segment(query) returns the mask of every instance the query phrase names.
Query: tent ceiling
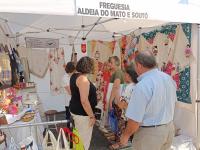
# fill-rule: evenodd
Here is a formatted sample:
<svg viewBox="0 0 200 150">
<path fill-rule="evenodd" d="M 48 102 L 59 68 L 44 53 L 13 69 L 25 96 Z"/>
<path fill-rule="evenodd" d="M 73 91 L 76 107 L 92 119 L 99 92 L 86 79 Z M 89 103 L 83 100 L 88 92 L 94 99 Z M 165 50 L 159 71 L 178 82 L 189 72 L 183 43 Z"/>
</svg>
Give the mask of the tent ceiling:
<svg viewBox="0 0 200 150">
<path fill-rule="evenodd" d="M 0 18 L 7 20 L 9 25 L 11 29 L 14 34 L 13 37 L 18 31 L 21 35 L 20 37 L 23 41 L 25 37 L 32 37 L 57 38 L 61 39 L 65 42 L 69 43 L 69 37 L 73 38 L 77 36 L 77 40 L 81 40 L 81 38 L 85 36 L 92 27 L 95 22 L 100 18 L 97 17 L 91 17 L 71 16 L 67 16 L 45 15 L 40 15 L 12 13 L 0 13 Z M 161 21 L 141 20 L 133 20 L 115 19 L 111 21 L 107 22 L 105 21 L 111 18 L 101 18 L 99 22 L 101 24 L 96 25 L 88 35 L 86 40 L 93 40 L 91 39 L 102 40 L 111 40 L 112 38 L 113 32 L 119 32 L 123 34 L 126 34 L 140 27 L 144 28 L 147 27 L 157 26 L 166 23 Z M 86 25 L 86 27 L 82 29 L 81 25 Z M 105 22 L 104 24 L 100 22 Z"/>
</svg>

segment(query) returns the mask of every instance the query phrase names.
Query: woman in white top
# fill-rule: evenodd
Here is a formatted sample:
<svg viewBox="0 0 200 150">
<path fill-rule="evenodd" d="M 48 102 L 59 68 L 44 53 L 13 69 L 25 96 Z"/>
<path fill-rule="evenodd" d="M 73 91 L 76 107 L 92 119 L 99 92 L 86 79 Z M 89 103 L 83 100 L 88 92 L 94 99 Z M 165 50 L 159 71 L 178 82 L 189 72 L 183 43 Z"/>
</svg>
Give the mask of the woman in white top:
<svg viewBox="0 0 200 150">
<path fill-rule="evenodd" d="M 124 88 L 122 90 L 122 94 L 120 100 L 117 104 L 119 108 L 124 109 L 126 109 L 130 100 L 132 93 L 134 89 L 135 84 L 138 82 L 137 79 L 138 76 L 137 73 L 136 73 L 133 65 L 129 65 L 129 66 L 125 68 L 125 80 L 126 84 Z"/>
<path fill-rule="evenodd" d="M 124 85 L 122 91 L 120 99 L 117 103 L 117 105 L 119 108 L 123 110 L 122 117 L 125 121 L 126 120 L 125 115 L 124 115 L 131 97 L 132 93 L 133 91 L 134 93 L 134 88 L 136 83 L 138 82 L 137 79 L 138 76 L 136 72 L 135 71 L 133 64 L 130 65 L 125 68 L 124 78 L 126 83 L 126 85 Z M 109 147 L 109 149 L 115 150 L 116 149 L 125 148 L 126 146 L 124 147 L 120 147 L 120 145 L 118 142 L 114 144 Z M 119 129 L 120 131 L 124 129 Z M 128 144 L 127 147 L 129 147 Z"/>
</svg>

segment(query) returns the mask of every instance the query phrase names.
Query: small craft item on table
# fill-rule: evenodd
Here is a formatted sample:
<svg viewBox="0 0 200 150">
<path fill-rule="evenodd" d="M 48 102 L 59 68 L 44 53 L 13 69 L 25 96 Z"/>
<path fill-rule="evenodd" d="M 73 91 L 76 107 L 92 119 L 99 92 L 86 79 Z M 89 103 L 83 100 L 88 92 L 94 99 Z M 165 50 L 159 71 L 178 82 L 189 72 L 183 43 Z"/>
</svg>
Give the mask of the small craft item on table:
<svg viewBox="0 0 200 150">
<path fill-rule="evenodd" d="M 24 116 L 21 117 L 21 120 L 24 122 L 28 122 L 34 119 L 35 115 L 36 114 L 32 111 L 30 112 L 26 112 Z"/>
</svg>

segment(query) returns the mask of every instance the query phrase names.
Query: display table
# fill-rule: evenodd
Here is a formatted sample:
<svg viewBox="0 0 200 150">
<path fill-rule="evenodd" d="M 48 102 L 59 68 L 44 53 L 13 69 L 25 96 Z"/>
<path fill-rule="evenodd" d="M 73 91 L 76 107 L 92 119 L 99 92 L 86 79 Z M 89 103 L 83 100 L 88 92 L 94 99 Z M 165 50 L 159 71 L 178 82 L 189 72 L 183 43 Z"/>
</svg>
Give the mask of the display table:
<svg viewBox="0 0 200 150">
<path fill-rule="evenodd" d="M 13 126 L 28 125 L 25 127 L 11 128 L 6 129 L 2 129 L 2 131 L 6 134 L 7 138 L 7 144 L 9 145 L 11 138 L 12 136 L 14 140 L 17 145 L 19 143 L 28 137 L 32 136 L 35 142 L 39 144 L 40 145 L 43 138 L 42 137 L 42 132 L 44 131 L 44 127 L 42 126 L 27 126 L 32 123 L 37 123 L 41 122 L 41 119 L 39 113 L 36 113 L 34 119 L 28 122 L 18 121 L 17 121 L 12 124 L 10 124 L 10 126 L 15 125 Z M 5 148 L 5 144 L 1 144 L 0 147 L 0 149 L 4 149 Z M 6 125 L 1 126 L 2 127 Z"/>
</svg>

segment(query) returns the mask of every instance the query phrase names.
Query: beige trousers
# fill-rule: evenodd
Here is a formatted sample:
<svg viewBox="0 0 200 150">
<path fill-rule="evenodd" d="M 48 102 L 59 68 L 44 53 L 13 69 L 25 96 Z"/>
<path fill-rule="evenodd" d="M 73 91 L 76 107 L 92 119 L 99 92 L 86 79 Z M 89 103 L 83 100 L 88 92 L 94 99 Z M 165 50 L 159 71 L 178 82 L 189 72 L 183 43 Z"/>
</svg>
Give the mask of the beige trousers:
<svg viewBox="0 0 200 150">
<path fill-rule="evenodd" d="M 170 124 L 162 125 L 162 126 L 146 128 L 140 127 L 138 131 L 134 134 L 133 143 L 133 150 L 170 150 L 170 149 L 175 132 L 173 122 L 168 123 Z"/>
<path fill-rule="evenodd" d="M 83 150 L 88 150 L 89 149 L 92 135 L 93 127 L 94 126 L 89 126 L 89 117 L 87 116 L 76 115 L 71 113 L 75 124 L 75 126 L 77 129 L 80 135 L 80 137 L 84 145 L 84 147 L 85 149 Z"/>
</svg>

